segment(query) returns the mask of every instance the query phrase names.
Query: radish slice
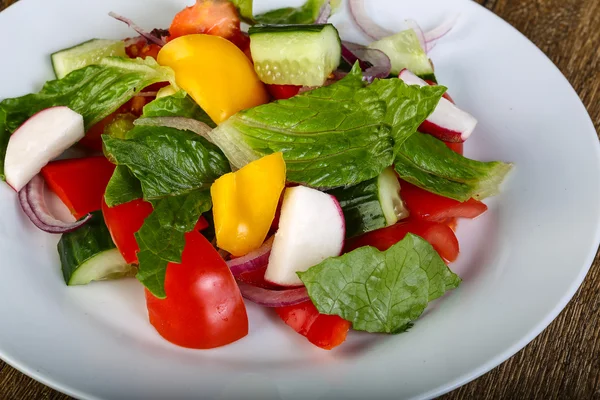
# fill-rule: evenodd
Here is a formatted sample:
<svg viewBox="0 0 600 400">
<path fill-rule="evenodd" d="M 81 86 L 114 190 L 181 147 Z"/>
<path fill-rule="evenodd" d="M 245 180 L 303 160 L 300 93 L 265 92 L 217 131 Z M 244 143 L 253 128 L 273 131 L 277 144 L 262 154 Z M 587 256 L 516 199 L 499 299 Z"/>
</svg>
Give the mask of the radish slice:
<svg viewBox="0 0 600 400">
<path fill-rule="evenodd" d="M 445 98 L 442 98 L 434 111 L 424 122 L 419 128 L 420 132 L 429 134 L 447 142 L 463 142 L 471 135 L 477 124 L 477 120 L 473 116 L 457 107 L 450 101 Z M 400 72 L 399 78 L 409 85 L 428 86 L 427 82 L 423 80 L 408 70 L 405 69 Z"/>
<path fill-rule="evenodd" d="M 256 270 L 266 266 L 268 262 L 272 246 L 274 240 L 274 236 L 269 237 L 260 248 L 244 256 L 230 260 L 226 262 L 230 269 L 233 275 L 237 277 L 241 274 Z"/>
<path fill-rule="evenodd" d="M 78 141 L 83 138 L 85 134 L 83 116 L 66 107 L 60 106 L 46 109 L 39 112 L 31 117 L 16 130 L 10 137 L 6 151 L 5 164 L 5 175 L 7 183 L 18 192 L 50 161 L 58 156 Z"/>
<path fill-rule="evenodd" d="M 306 301 L 310 299 L 306 288 L 304 287 L 292 289 L 276 290 L 267 289 L 255 286 L 239 281 L 237 281 L 241 293 L 244 298 L 257 304 L 267 307 L 282 307 L 295 305 Z"/>
<path fill-rule="evenodd" d="M 213 130 L 205 123 L 194 119 L 182 117 L 153 117 L 149 118 L 141 118 L 135 121 L 133 125 L 140 126 L 161 126 L 173 128 L 180 130 L 187 130 L 195 133 L 203 137 L 212 143 L 213 142 L 209 134 Z"/>
<path fill-rule="evenodd" d="M 163 39 L 153 35 L 152 33 L 144 30 L 139 26 L 129 19 L 110 11 L 108 15 L 126 24 L 135 31 L 149 41 L 162 47 L 167 43 Z"/>
<path fill-rule="evenodd" d="M 363 0 L 349 0 L 349 12 L 352 19 L 360 30 L 366 35 L 373 40 L 378 40 L 394 34 L 394 33 L 376 24 L 366 13 Z"/>
<path fill-rule="evenodd" d="M 45 232 L 57 234 L 70 232 L 84 225 L 93 215 L 89 214 L 79 221 L 71 223 L 62 221 L 57 219 L 51 215 L 46 204 L 44 196 L 44 187 L 45 183 L 41 175 L 36 175 L 18 194 L 20 204 L 23 210 L 34 225 Z"/>
<path fill-rule="evenodd" d="M 265 273 L 265 281 L 282 286 L 302 286 L 302 282 L 296 273 L 300 271 L 304 271 L 330 257 L 339 255 L 343 249 L 345 234 L 345 223 L 342 211 L 335 197 L 311 188 L 299 186 L 286 189 L 280 215 L 279 228 L 275 236 L 267 269 Z"/>
</svg>

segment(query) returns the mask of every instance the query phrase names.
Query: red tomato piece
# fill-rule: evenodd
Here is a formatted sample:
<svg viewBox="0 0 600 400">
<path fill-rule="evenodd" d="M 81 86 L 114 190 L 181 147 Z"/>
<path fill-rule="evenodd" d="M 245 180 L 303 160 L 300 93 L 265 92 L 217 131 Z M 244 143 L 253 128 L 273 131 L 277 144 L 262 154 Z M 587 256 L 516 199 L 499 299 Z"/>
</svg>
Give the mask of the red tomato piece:
<svg viewBox="0 0 600 400">
<path fill-rule="evenodd" d="M 153 208 L 151 204 L 141 199 L 136 200 L 113 207 L 108 207 L 102 197 L 102 210 L 105 221 L 114 243 L 121 253 L 127 263 L 138 263 L 137 254 L 139 247 L 135 238 L 134 234 L 139 231 L 145 220 L 152 212 Z"/>
<path fill-rule="evenodd" d="M 147 57 L 151 57 L 156 59 L 161 47 L 155 44 L 149 43 L 145 38 L 140 38 L 135 42 L 126 47 L 125 51 L 128 57 L 133 58 L 140 57 L 144 59 Z"/>
<path fill-rule="evenodd" d="M 430 221 L 443 222 L 450 218 L 475 218 L 488 210 L 487 206 L 483 203 L 472 198 L 465 202 L 461 202 L 432 193 L 420 188 L 405 181 L 401 180 L 401 196 L 410 212 L 411 216 Z"/>
<path fill-rule="evenodd" d="M 240 31 L 240 20 L 236 9 L 232 2 L 224 0 L 197 0 L 195 4 L 182 10 L 175 16 L 169 29 L 169 41 L 178 37 L 191 34 L 206 34 L 220 36 L 226 39 L 231 39 L 236 36 Z"/>
<path fill-rule="evenodd" d="M 101 209 L 103 196 L 107 185 L 113 173 L 115 166 L 108 161 L 104 156 L 91 157 L 53 161 L 42 168 L 41 172 L 48 186 L 62 201 L 69 209 L 77 220 L 89 213 Z"/>
<path fill-rule="evenodd" d="M 310 342 L 319 347 L 329 350 L 338 346 L 345 341 L 346 337 L 351 325 L 351 323 L 338 316 L 321 314 L 310 300 L 297 305 L 277 308 L 276 312 L 283 321 L 297 332 L 306 337 Z"/>
<path fill-rule="evenodd" d="M 360 247 L 367 246 L 371 246 L 375 247 L 381 251 L 385 251 L 390 247 L 400 241 L 409 233 L 419 236 L 429 242 L 444 260 L 452 262 L 457 259 L 459 252 L 459 243 L 452 229 L 445 224 L 421 220 L 414 218 L 410 218 L 392 226 L 370 232 L 350 241 L 345 248 L 345 253 Z"/>
<path fill-rule="evenodd" d="M 269 92 L 273 98 L 277 100 L 281 100 L 288 99 L 298 94 L 302 86 L 288 85 L 280 85 L 272 84 L 270 85 L 266 85 Z"/>
<path fill-rule="evenodd" d="M 166 273 L 165 282 L 166 299 L 158 299 L 146 289 L 146 299 L 150 323 L 155 327 L 159 334 L 172 343 L 186 348 L 205 349 L 219 347 L 240 339 L 248 334 L 248 320 L 245 306 L 238 287 L 227 265 L 207 239 L 195 230 L 185 235 L 186 241 L 181 264 L 169 263 Z"/>
</svg>

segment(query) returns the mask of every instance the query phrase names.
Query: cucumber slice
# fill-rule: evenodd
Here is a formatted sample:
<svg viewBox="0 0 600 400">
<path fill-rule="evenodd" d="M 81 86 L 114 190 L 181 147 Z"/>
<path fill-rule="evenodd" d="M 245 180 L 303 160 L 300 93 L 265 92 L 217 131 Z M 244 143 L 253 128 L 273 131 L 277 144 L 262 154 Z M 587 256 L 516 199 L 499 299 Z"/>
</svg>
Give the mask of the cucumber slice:
<svg viewBox="0 0 600 400">
<path fill-rule="evenodd" d="M 61 79 L 73 71 L 97 63 L 102 59 L 109 56 L 118 56 L 125 57 L 126 55 L 124 42 L 120 40 L 93 39 L 67 49 L 61 50 L 52 54 L 51 58 L 54 71 L 57 78 Z"/>
<path fill-rule="evenodd" d="M 61 262 L 63 276 L 67 285 L 84 285 L 94 281 L 116 279 L 135 275 L 136 270 L 134 266 L 127 264 L 113 242 L 101 212 L 94 212 L 92 217 L 88 223 L 75 231 L 63 234 L 57 246 Z"/>
<path fill-rule="evenodd" d="M 392 225 L 407 217 L 408 213 L 400 196 L 400 185 L 397 177 L 392 168 L 387 168 L 377 177 L 351 187 L 335 189 L 329 192 L 336 197 L 343 211 L 346 223 L 346 236 L 349 238 Z"/>
<path fill-rule="evenodd" d="M 250 46 L 256 72 L 261 80 L 268 84 L 281 84 L 315 86 L 320 86 L 324 84 L 328 77 L 339 65 L 341 54 L 341 45 L 337 30 L 330 24 L 322 25 L 263 25 L 250 27 L 249 33 L 251 41 Z"/>
<path fill-rule="evenodd" d="M 371 43 L 368 47 L 381 50 L 389 57 L 392 65 L 391 73 L 397 75 L 405 68 L 409 70 L 423 79 L 436 82 L 433 67 L 427 55 L 422 48 L 417 36 L 413 30 L 409 29 Z"/>
</svg>

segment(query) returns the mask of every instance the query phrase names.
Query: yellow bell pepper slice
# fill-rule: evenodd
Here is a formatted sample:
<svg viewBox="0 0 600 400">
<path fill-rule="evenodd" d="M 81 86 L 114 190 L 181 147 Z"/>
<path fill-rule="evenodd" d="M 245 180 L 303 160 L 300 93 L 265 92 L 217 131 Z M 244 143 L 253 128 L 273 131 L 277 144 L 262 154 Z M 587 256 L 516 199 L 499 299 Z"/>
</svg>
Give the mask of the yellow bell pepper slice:
<svg viewBox="0 0 600 400">
<path fill-rule="evenodd" d="M 241 50 L 231 42 L 218 36 L 199 34 L 192 34 L 177 38 L 167 43 L 158 54 L 158 64 L 170 67 L 174 70 L 177 85 L 186 91 L 207 113 L 215 123 L 219 124 L 239 111 L 269 102 L 269 97 L 265 87 L 256 74 L 252 63 Z"/>
<path fill-rule="evenodd" d="M 264 241 L 269 231 L 277 209 L 278 203 L 286 182 L 286 168 L 282 153 L 278 152 L 264 157 L 248 164 L 239 170 L 222 176 L 213 183 L 211 191 L 217 246 L 236 256 L 242 256 L 260 247 Z"/>
</svg>

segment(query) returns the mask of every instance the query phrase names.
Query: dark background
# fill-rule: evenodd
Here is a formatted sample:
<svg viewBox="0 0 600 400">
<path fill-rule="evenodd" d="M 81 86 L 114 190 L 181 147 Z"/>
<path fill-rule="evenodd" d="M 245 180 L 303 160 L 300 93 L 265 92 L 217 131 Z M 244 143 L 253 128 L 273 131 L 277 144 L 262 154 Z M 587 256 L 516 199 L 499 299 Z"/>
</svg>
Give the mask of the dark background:
<svg viewBox="0 0 600 400">
<path fill-rule="evenodd" d="M 591 270 L 582 286 L 568 306 L 560 315 L 539 337 L 509 360 L 482 377 L 443 397 L 444 400 L 471 398 L 490 399 L 600 399 L 600 259 L 597 255 Z M 600 0 L 475 0 L 507 21 L 540 47 L 560 69 L 575 88 L 589 112 L 598 132 L 600 125 Z M 0 361 L 0 399 L 8 400 L 25 399 L 42 399 L 65 400 L 69 398 L 27 377 Z M 16 2 L 16 0 L 0 0 L 0 10 Z"/>
</svg>

